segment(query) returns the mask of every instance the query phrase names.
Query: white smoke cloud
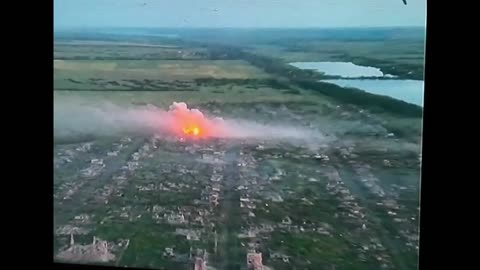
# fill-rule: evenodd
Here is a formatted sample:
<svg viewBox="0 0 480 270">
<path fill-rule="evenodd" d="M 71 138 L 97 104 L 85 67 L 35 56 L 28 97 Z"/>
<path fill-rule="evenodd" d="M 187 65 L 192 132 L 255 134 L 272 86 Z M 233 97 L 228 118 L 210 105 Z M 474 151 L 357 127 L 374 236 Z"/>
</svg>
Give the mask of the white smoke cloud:
<svg viewBox="0 0 480 270">
<path fill-rule="evenodd" d="M 284 125 L 268 125 L 242 119 L 231 119 L 213 118 L 206 116 L 197 109 L 191 109 L 183 102 L 174 102 L 167 112 L 152 105 L 130 108 L 121 107 L 117 105 L 106 103 L 99 105 L 91 106 L 72 101 L 57 103 L 54 108 L 54 133 L 56 138 L 62 138 L 70 136 L 93 135 L 91 136 L 134 134 L 146 134 L 181 135 L 181 129 L 193 123 L 201 128 L 203 137 L 242 139 L 252 139 L 265 140 L 319 142 L 325 140 L 321 133 L 306 128 Z"/>
</svg>

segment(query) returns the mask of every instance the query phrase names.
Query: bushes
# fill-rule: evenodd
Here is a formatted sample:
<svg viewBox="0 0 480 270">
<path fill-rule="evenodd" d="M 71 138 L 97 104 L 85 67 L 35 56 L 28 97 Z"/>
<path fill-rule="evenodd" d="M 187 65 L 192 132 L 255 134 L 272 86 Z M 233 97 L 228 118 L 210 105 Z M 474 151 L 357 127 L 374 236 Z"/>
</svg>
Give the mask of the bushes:
<svg viewBox="0 0 480 270">
<path fill-rule="evenodd" d="M 221 78 L 223 79 L 207 78 L 199 78 L 194 80 L 197 85 L 211 86 L 236 85 L 244 85 L 248 88 L 257 88 L 263 86 L 267 86 L 271 88 L 278 89 L 290 89 L 290 85 L 286 82 L 281 81 L 276 79 L 227 79 Z"/>
</svg>

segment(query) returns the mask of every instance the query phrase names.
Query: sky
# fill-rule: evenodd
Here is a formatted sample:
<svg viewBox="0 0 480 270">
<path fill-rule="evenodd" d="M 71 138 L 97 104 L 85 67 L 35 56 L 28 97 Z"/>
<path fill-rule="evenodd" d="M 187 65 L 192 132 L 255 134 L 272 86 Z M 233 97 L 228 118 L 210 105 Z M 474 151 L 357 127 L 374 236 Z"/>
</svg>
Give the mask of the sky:
<svg viewBox="0 0 480 270">
<path fill-rule="evenodd" d="M 378 27 L 401 26 L 425 26 L 426 14 L 426 0 L 407 0 L 408 4 L 404 5 L 402 0 L 54 0 L 54 28 L 99 27 L 178 27 L 182 28 L 201 27 L 210 27 L 215 28 L 228 27 L 249 28 L 256 27 L 261 28 L 346 27 Z"/>
</svg>

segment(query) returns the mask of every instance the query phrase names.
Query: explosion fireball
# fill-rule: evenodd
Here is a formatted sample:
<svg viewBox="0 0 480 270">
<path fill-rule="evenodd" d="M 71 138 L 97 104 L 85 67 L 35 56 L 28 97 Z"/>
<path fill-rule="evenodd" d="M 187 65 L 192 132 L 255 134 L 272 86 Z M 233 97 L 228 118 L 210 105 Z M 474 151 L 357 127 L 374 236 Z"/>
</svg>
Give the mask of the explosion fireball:
<svg viewBox="0 0 480 270">
<path fill-rule="evenodd" d="M 182 139 L 189 139 L 193 140 L 215 138 L 265 140 L 305 142 L 312 144 L 319 142 L 325 143 L 325 139 L 320 132 L 302 127 L 279 122 L 275 123 L 263 123 L 247 120 L 230 118 L 226 119 L 210 117 L 205 115 L 197 109 L 191 109 L 183 102 L 174 102 L 166 111 L 152 105 L 143 107 L 127 108 L 108 103 L 92 106 L 85 105 L 76 100 L 69 100 L 61 102 L 57 102 L 54 108 L 54 130 L 56 138 L 66 138 L 82 136 L 96 136 L 122 134 L 134 134 L 145 135 L 156 134 L 173 135 Z"/>
<path fill-rule="evenodd" d="M 178 136 L 182 137 L 186 136 L 194 138 L 199 138 L 214 137 L 224 133 L 222 124 L 223 120 L 219 118 L 210 119 L 204 116 L 202 112 L 197 109 L 189 109 L 185 103 L 181 102 L 174 102 L 169 108 L 168 112 L 170 117 L 171 117 L 170 126 L 171 131 Z"/>
<path fill-rule="evenodd" d="M 200 135 L 200 129 L 197 127 L 186 127 L 188 128 L 183 128 L 183 130 L 184 134 L 189 135 L 197 136 Z"/>
</svg>

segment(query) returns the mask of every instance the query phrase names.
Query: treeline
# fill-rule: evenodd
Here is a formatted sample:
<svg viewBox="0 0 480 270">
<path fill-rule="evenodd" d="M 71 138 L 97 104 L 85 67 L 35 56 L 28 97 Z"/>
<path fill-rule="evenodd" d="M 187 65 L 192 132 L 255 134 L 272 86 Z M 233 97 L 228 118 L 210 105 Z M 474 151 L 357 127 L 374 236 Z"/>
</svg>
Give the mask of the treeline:
<svg viewBox="0 0 480 270">
<path fill-rule="evenodd" d="M 194 80 L 197 85 L 204 86 L 218 86 L 235 84 L 236 85 L 241 85 L 255 87 L 267 86 L 271 88 L 278 89 L 290 89 L 290 83 L 287 81 L 283 81 L 276 79 L 271 78 L 269 79 L 230 79 L 222 78 L 218 79 L 212 78 L 198 78 Z"/>
<path fill-rule="evenodd" d="M 208 48 L 207 53 L 208 51 L 206 58 L 210 60 L 232 60 L 241 59 L 241 51 L 235 48 L 224 47 L 207 45 L 202 46 Z"/>
<path fill-rule="evenodd" d="M 351 62 L 357 65 L 366 66 L 370 66 L 378 68 L 385 74 L 389 74 L 397 76 L 398 79 L 424 80 L 424 67 L 423 63 L 421 64 L 397 63 L 392 63 L 392 61 L 386 61 L 364 57 L 353 57 L 345 54 L 334 57 L 337 59 L 342 61 Z"/>
<path fill-rule="evenodd" d="M 54 87 L 54 91 L 198 91 L 193 82 L 180 80 L 168 81 L 145 79 L 141 80 L 127 79 L 116 81 L 109 80 L 98 78 L 90 78 L 85 81 L 79 81 L 71 78 L 67 78 L 66 80 L 73 83 L 78 84 L 84 84 L 98 86 L 99 88 L 92 89 L 87 87 L 81 88 L 70 88 L 72 87 L 64 88 Z"/>
<path fill-rule="evenodd" d="M 353 88 L 344 88 L 334 84 L 323 82 L 319 82 L 303 80 L 296 80 L 293 82 L 303 88 L 310 89 L 344 102 L 367 107 L 372 111 L 379 110 L 386 111 L 411 117 L 421 117 L 423 112 L 422 107 L 386 96 L 377 95 Z"/>
<path fill-rule="evenodd" d="M 319 73 L 312 70 L 302 70 L 289 65 L 280 60 L 268 57 L 250 53 L 242 52 L 241 59 L 242 59 L 257 67 L 261 68 L 267 72 L 275 74 L 286 77 L 290 79 L 315 80 L 325 79 L 325 76 Z"/>
</svg>

